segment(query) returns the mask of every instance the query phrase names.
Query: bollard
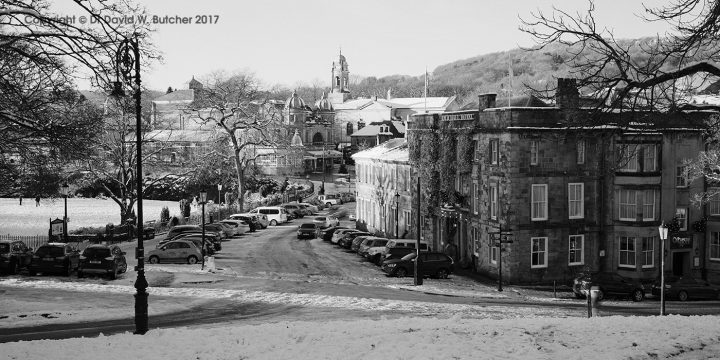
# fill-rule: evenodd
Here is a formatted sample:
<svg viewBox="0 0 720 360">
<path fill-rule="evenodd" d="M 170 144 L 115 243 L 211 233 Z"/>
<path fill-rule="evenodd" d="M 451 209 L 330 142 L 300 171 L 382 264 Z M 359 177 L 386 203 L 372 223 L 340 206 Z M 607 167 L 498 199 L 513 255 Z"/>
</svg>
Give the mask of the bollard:
<svg viewBox="0 0 720 360">
<path fill-rule="evenodd" d="M 206 256 L 205 262 L 206 266 L 206 270 L 209 272 L 215 272 L 216 270 L 213 256 Z"/>
<path fill-rule="evenodd" d="M 598 307 L 599 297 L 600 290 L 598 286 L 592 286 L 590 290 L 591 306 L 591 313 L 592 317 L 598 316 L 599 315 L 598 311 Z"/>
</svg>

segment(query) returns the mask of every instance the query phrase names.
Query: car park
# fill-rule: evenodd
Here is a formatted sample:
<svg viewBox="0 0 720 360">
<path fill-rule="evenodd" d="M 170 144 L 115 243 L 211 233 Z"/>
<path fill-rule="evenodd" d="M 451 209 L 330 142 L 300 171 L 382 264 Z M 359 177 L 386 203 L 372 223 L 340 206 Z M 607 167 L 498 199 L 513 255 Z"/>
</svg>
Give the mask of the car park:
<svg viewBox="0 0 720 360">
<path fill-rule="evenodd" d="M 454 262 L 452 258 L 442 253 L 434 252 L 419 253 L 420 261 L 419 265 L 422 276 L 431 276 L 443 279 L 447 278 L 449 274 L 453 273 L 454 269 Z M 390 276 L 403 277 L 409 275 L 414 275 L 415 271 L 415 261 L 418 255 L 415 253 L 410 253 L 399 259 L 395 259 L 385 260 L 380 268 Z"/>
<path fill-rule="evenodd" d="M 32 276 L 38 273 L 61 273 L 68 277 L 78 266 L 80 254 L 77 249 L 65 243 L 48 243 L 39 247 L 34 253 L 30 264 L 28 268 L 28 272 Z"/>
<path fill-rule="evenodd" d="M 26 244 L 21 241 L 1 240 L 0 243 L 0 270 L 9 274 L 17 274 L 20 270 L 29 266 L 32 260 L 33 252 L 33 248 L 28 248 Z"/>
<path fill-rule="evenodd" d="M 325 228 L 321 228 L 320 231 L 319 236 L 323 241 L 330 242 L 336 230 L 347 229 L 346 227 L 342 226 L 330 226 L 332 227 Z"/>
<path fill-rule="evenodd" d="M 316 223 L 303 223 L 298 227 L 297 232 L 297 237 L 298 239 L 309 238 L 311 239 L 317 237 L 318 232 L 319 228 Z"/>
<path fill-rule="evenodd" d="M 244 234 L 250 231 L 250 227 L 245 221 L 239 220 L 222 220 L 218 223 L 222 223 L 227 225 L 231 227 L 235 230 L 237 236 L 238 235 Z"/>
<path fill-rule="evenodd" d="M 269 226 L 276 226 L 284 223 L 288 221 L 288 216 L 287 212 L 284 208 L 277 206 L 271 207 L 259 207 L 252 210 L 248 213 L 256 214 L 254 213 L 264 214 L 267 218 Z"/>
<path fill-rule="evenodd" d="M 598 300 L 601 300 L 610 295 L 630 297 L 634 302 L 643 301 L 645 294 L 645 290 L 643 285 L 636 279 L 628 278 L 615 273 L 607 272 L 599 272 L 595 273 L 583 273 L 576 277 L 573 282 L 573 292 L 577 298 L 585 298 L 588 292 L 593 286 L 598 286 Z"/>
<path fill-rule="evenodd" d="M 337 226 L 339 225 L 339 221 L 336 217 L 328 215 L 329 216 L 318 216 L 314 218 L 313 217 L 313 222 L 317 224 L 318 224 L 319 227 L 324 228 L 333 226 Z"/>
<path fill-rule="evenodd" d="M 157 248 L 150 251 L 147 255 L 149 263 L 153 264 L 164 263 L 181 263 L 196 264 L 202 258 L 202 254 L 198 246 L 190 240 L 174 240 L 162 245 Z"/>
<path fill-rule="evenodd" d="M 668 299 L 676 299 L 680 301 L 694 300 L 709 299 L 713 300 L 720 299 L 720 288 L 713 286 L 705 280 L 695 278 L 688 276 L 679 277 L 675 276 L 670 276 L 665 279 L 665 297 Z M 660 296 L 660 280 L 652 286 L 651 293 L 655 296 Z"/>
<path fill-rule="evenodd" d="M 125 273 L 127 270 L 126 253 L 121 250 L 117 245 L 93 244 L 85 248 L 80 256 L 77 270 L 77 274 L 80 279 L 87 274 L 95 274 L 107 276 L 112 280 L 116 279 L 118 274 Z"/>
</svg>

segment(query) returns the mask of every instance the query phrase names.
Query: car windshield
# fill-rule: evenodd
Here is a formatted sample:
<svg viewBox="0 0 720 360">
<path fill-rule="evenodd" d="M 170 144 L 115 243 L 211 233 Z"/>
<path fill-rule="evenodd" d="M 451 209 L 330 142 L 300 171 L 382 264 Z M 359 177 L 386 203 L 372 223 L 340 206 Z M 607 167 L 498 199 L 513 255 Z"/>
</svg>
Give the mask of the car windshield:
<svg viewBox="0 0 720 360">
<path fill-rule="evenodd" d="M 306 223 L 301 225 L 301 228 L 315 228 L 315 224 L 310 223 Z"/>
<path fill-rule="evenodd" d="M 107 248 L 86 248 L 83 253 L 83 256 L 88 257 L 109 257 L 110 255 L 110 250 Z"/>
<path fill-rule="evenodd" d="M 9 244 L 5 243 L 1 244 L 0 245 L 0 253 L 8 253 L 10 248 Z"/>
<path fill-rule="evenodd" d="M 315 220 L 320 221 L 325 221 L 326 218 L 324 217 L 316 217 Z"/>
<path fill-rule="evenodd" d="M 64 251 L 62 247 L 50 246 L 41 246 L 37 251 L 36 255 L 40 257 L 48 256 L 55 257 L 64 256 Z"/>
<path fill-rule="evenodd" d="M 406 261 L 411 260 L 415 258 L 417 254 L 413 252 L 413 253 L 408 254 L 401 258 L 401 259 Z"/>
</svg>

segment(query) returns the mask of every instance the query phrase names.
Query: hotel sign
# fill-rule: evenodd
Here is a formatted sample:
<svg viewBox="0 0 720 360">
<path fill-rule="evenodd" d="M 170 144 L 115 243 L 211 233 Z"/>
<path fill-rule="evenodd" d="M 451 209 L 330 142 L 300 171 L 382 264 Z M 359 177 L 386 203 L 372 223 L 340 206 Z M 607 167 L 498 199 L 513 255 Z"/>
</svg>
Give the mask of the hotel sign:
<svg viewBox="0 0 720 360">
<path fill-rule="evenodd" d="M 469 120 L 474 120 L 475 118 L 475 113 L 468 113 L 464 114 L 449 114 L 443 115 L 441 116 L 441 120 L 448 121 Z"/>
<path fill-rule="evenodd" d="M 688 237 L 672 237 L 671 242 L 671 249 L 687 249 L 692 248 L 692 239 Z"/>
</svg>

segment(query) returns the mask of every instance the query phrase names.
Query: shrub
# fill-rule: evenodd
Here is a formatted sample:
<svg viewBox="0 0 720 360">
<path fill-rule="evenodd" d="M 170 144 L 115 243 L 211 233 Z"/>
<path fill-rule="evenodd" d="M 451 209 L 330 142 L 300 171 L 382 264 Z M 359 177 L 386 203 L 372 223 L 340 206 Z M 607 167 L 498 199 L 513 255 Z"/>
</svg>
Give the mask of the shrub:
<svg viewBox="0 0 720 360">
<path fill-rule="evenodd" d="M 170 220 L 169 223 L 169 225 L 170 227 L 175 226 L 180 224 L 180 221 L 178 217 L 173 216 Z"/>
<path fill-rule="evenodd" d="M 161 210 L 160 218 L 160 222 L 163 224 L 166 224 L 170 219 L 170 215 L 169 208 L 166 206 L 164 206 Z"/>
</svg>

